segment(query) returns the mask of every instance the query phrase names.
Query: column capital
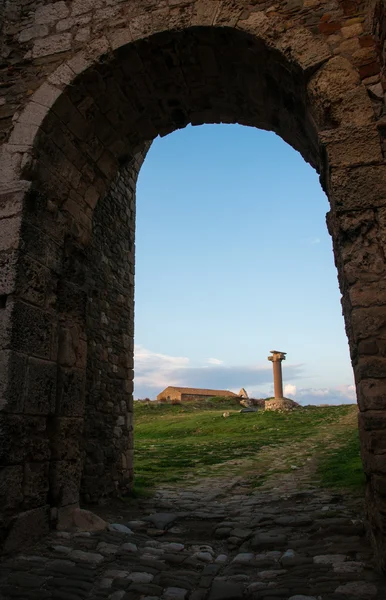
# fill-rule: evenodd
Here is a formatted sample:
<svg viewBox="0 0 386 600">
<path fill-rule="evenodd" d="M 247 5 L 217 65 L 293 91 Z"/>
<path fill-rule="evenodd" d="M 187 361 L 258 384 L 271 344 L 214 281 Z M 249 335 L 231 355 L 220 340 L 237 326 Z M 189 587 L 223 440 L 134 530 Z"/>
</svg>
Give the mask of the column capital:
<svg viewBox="0 0 386 600">
<path fill-rule="evenodd" d="M 269 352 L 273 353 L 272 354 L 272 356 L 268 356 L 268 360 L 274 362 L 276 362 L 286 360 L 286 353 L 284 352 L 273 350 Z"/>
</svg>

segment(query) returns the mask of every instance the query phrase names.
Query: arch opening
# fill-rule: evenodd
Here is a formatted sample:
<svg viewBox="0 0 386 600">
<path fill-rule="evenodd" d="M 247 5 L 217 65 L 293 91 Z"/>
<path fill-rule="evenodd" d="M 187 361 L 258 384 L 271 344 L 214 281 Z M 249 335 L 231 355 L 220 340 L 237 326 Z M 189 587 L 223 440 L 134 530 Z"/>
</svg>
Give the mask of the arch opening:
<svg viewBox="0 0 386 600">
<path fill-rule="evenodd" d="M 284 367 L 284 395 L 302 404 L 354 403 L 352 372 L 340 308 L 336 277 L 331 254 L 331 240 L 325 226 L 325 213 L 329 206 L 313 169 L 291 148 L 271 133 L 235 125 L 210 125 L 177 131 L 165 138 L 155 140 L 140 171 L 137 190 L 135 353 L 134 404 L 136 446 L 134 456 L 136 482 L 152 485 L 152 479 L 166 486 L 171 479 L 190 486 L 199 476 L 214 475 L 219 467 L 226 481 L 232 469 L 232 459 L 238 457 L 238 474 L 243 474 L 249 459 L 254 455 L 256 474 L 262 471 L 260 454 L 255 447 L 262 423 L 254 420 L 241 424 L 243 416 L 233 415 L 233 425 L 245 428 L 246 439 L 236 441 L 221 416 L 224 411 L 242 409 L 237 398 L 217 407 L 214 402 L 209 410 L 218 410 L 217 426 L 215 412 L 205 421 L 211 390 L 227 390 L 237 394 L 244 385 L 250 398 L 257 399 L 253 406 L 264 407 L 264 398 L 273 396 L 272 371 L 267 360 L 267 348 L 283 348 L 288 354 Z M 170 408 L 139 401 L 147 399 L 182 404 L 179 418 Z M 347 395 L 331 389 L 344 382 L 351 385 Z M 206 429 L 218 427 L 218 439 Z M 287 456 L 285 446 L 281 446 L 277 454 Z M 181 416 L 179 435 L 174 427 Z M 208 465 L 213 450 L 213 470 Z M 171 439 L 164 435 L 169 425 Z M 302 416 L 306 420 L 309 412 L 306 408 Z M 171 468 L 163 469 L 168 460 Z"/>
<path fill-rule="evenodd" d="M 135 399 L 156 398 L 166 386 L 173 385 L 238 392 L 244 385 L 252 398 L 271 397 L 272 373 L 257 368 L 267 366 L 267 347 L 287 348 L 289 361 L 283 365 L 307 363 L 298 373 L 287 372 L 285 383 L 295 385 L 302 403 L 329 401 L 315 396 L 312 388 L 329 388 L 332 395 L 335 386 L 354 384 L 341 311 L 340 298 L 331 251 L 331 239 L 324 224 L 329 202 L 321 189 L 316 172 L 288 145 L 273 133 L 237 125 L 206 125 L 177 131 L 164 138 L 155 140 L 141 168 L 137 186 L 135 316 Z"/>
</svg>

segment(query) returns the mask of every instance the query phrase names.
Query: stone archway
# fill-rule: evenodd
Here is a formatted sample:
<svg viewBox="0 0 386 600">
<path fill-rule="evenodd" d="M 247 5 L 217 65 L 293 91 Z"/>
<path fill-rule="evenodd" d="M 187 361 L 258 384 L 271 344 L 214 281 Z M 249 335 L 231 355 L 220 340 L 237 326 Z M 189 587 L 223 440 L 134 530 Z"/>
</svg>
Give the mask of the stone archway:
<svg viewBox="0 0 386 600">
<path fill-rule="evenodd" d="M 2 352 L 1 458 L 2 537 L 6 551 L 15 547 L 25 531 L 43 533 L 61 512 L 79 502 L 80 491 L 89 502 L 126 490 L 132 478 L 132 384 L 135 187 L 137 175 L 151 140 L 190 123 L 234 122 L 276 131 L 318 170 L 332 206 L 327 222 L 333 239 L 345 320 L 358 392 L 363 459 L 368 480 L 368 514 L 381 568 L 385 568 L 385 466 L 384 401 L 386 354 L 384 338 L 386 294 L 384 287 L 385 169 L 374 109 L 362 79 L 367 83 L 377 108 L 379 104 L 372 79 L 379 69 L 372 39 L 363 28 L 362 19 L 352 22 L 351 8 L 336 9 L 336 15 L 317 15 L 318 34 L 313 23 L 306 27 L 301 11 L 288 14 L 269 7 L 259 12 L 245 2 L 174 2 L 120 3 L 107 8 L 100 3 L 73 2 L 71 10 L 64 2 L 39 6 L 31 13 L 34 21 L 20 32 L 10 51 L 26 49 L 36 93 L 20 92 L 12 123 L 5 133 L 0 165 L 4 174 L 1 201 L 2 230 L 0 299 Z M 344 30 L 339 43 L 329 38 Z M 106 35 L 100 35 L 101 23 L 106 25 Z"/>
</svg>

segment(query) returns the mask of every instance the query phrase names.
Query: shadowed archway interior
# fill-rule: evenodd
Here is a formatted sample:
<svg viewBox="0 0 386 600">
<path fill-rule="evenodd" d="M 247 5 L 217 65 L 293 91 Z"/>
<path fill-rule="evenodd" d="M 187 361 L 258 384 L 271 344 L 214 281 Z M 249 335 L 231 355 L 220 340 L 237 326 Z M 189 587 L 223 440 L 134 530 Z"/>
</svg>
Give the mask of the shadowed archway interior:
<svg viewBox="0 0 386 600">
<path fill-rule="evenodd" d="M 283 56 L 246 34 L 229 29 L 193 28 L 186 31 L 161 34 L 123 48 L 84 73 L 59 99 L 46 119 L 36 144 L 36 195 L 30 217 L 51 236 L 55 227 L 60 247 L 64 250 L 55 284 L 59 326 L 59 380 L 55 414 L 51 416 L 54 435 L 50 438 L 54 448 L 60 438 L 56 433 L 64 428 L 69 451 L 53 450 L 58 459 L 51 466 L 51 495 L 54 505 L 77 502 L 81 462 L 79 458 L 84 451 L 83 496 L 87 501 L 95 501 L 127 485 L 132 477 L 130 440 L 131 422 L 127 422 L 127 392 L 132 393 L 132 386 L 135 184 L 139 169 L 151 139 L 192 123 L 237 122 L 277 132 L 317 168 L 320 164 L 319 148 L 313 120 L 307 108 L 306 83 L 300 69 L 284 60 Z M 86 371 L 85 408 L 81 389 L 76 394 L 80 404 L 76 407 L 67 407 L 67 396 L 74 402 L 73 388 L 83 385 Z M 47 200 L 52 207 L 47 215 Z"/>
</svg>

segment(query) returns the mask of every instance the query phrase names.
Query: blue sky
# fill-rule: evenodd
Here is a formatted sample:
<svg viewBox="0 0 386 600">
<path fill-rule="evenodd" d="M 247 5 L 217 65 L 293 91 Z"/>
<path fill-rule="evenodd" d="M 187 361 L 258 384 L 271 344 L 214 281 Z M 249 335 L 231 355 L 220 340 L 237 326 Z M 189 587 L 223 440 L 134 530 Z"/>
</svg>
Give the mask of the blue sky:
<svg viewBox="0 0 386 600">
<path fill-rule="evenodd" d="M 303 403 L 338 403 L 355 401 L 352 371 L 340 303 L 340 297 L 330 238 L 325 223 L 328 201 L 320 186 L 317 174 L 298 153 L 273 133 L 236 125 L 208 125 L 187 128 L 154 141 L 140 173 L 137 192 L 135 360 L 135 397 L 155 397 L 167 384 L 238 390 L 244 386 L 251 396 L 260 397 L 272 394 L 272 365 L 266 360 L 271 349 L 288 352 L 283 371 L 286 394 Z"/>
</svg>

